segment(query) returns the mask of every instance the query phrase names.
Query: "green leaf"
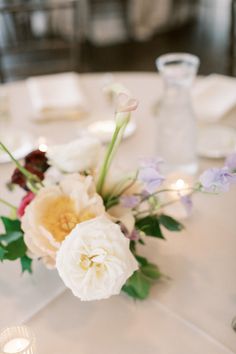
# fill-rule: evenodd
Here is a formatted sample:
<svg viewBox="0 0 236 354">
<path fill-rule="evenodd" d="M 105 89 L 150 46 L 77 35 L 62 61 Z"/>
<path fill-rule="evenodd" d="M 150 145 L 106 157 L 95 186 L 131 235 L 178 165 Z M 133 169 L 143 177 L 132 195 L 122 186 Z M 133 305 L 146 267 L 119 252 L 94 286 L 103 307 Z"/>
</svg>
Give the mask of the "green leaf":
<svg viewBox="0 0 236 354">
<path fill-rule="evenodd" d="M 7 243 L 8 244 L 19 239 L 19 238 L 23 237 L 23 233 L 20 231 L 11 231 L 13 232 L 9 232 L 5 234 L 0 235 L 0 242 L 4 242 L 3 241 Z"/>
<path fill-rule="evenodd" d="M 32 273 L 32 259 L 30 258 L 26 255 L 20 258 L 21 265 L 22 271 L 23 274 L 26 270 L 28 273 Z"/>
<path fill-rule="evenodd" d="M 140 238 L 138 241 L 138 243 L 142 244 L 140 245 L 145 245 L 145 241 L 144 243 L 143 239 Z"/>
<path fill-rule="evenodd" d="M 24 241 L 23 237 L 19 239 L 10 243 L 10 244 L 5 247 L 5 250 L 7 250 L 7 254 L 5 254 L 5 259 L 11 260 L 15 260 L 24 256 L 26 252 L 27 248 L 24 242 Z"/>
<path fill-rule="evenodd" d="M 136 251 L 136 242 L 133 240 L 131 240 L 130 243 L 130 251 L 134 254 Z"/>
<path fill-rule="evenodd" d="M 0 245 L 0 261 L 3 261 L 5 258 L 5 256 L 7 253 L 6 249 Z"/>
<path fill-rule="evenodd" d="M 106 210 L 118 204 L 119 204 L 119 197 L 115 196 L 109 197 L 111 196 L 105 196 L 107 197 L 103 198 L 104 199 L 104 203 Z"/>
<path fill-rule="evenodd" d="M 147 217 L 140 219 L 139 218 L 136 222 L 136 226 L 139 230 L 144 232 L 147 236 L 150 236 L 159 238 L 164 239 L 164 237 L 160 228 L 159 222 L 157 217 L 155 216 L 147 216 Z"/>
<path fill-rule="evenodd" d="M 133 287 L 129 285 L 125 284 L 122 288 L 122 291 L 128 294 L 129 296 L 134 298 L 135 299 L 139 298 L 136 293 Z"/>
<path fill-rule="evenodd" d="M 148 260 L 144 257 L 137 255 L 135 255 L 136 260 L 137 260 L 141 267 L 142 266 L 148 265 Z"/>
<path fill-rule="evenodd" d="M 141 267 L 141 270 L 144 275 L 152 280 L 156 280 L 160 278 L 161 276 L 161 274 L 158 268 L 155 264 L 149 263 L 148 264 Z"/>
<path fill-rule="evenodd" d="M 133 274 L 127 281 L 125 285 L 123 286 L 122 290 L 128 294 L 128 295 L 138 299 L 142 300 L 148 297 L 150 289 L 151 284 L 146 277 L 142 274 L 140 270 L 136 270 Z"/>
<path fill-rule="evenodd" d="M 3 224 L 5 228 L 6 233 L 14 231 L 20 231 L 21 229 L 21 224 L 19 220 L 17 219 L 12 219 L 2 216 L 0 218 L 1 219 Z"/>
<path fill-rule="evenodd" d="M 162 215 L 159 216 L 159 222 L 167 229 L 171 231 L 180 231 L 184 228 L 183 224 L 182 224 L 173 218 L 167 215 L 162 214 Z"/>
</svg>

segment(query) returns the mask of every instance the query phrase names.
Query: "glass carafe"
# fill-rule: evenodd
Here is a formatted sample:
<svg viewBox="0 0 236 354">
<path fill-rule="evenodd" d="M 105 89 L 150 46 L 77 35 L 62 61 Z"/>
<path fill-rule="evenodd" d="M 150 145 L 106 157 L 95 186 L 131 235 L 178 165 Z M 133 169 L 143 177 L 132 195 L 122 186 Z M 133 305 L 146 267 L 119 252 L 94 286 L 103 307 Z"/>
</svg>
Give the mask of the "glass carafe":
<svg viewBox="0 0 236 354">
<path fill-rule="evenodd" d="M 199 59 L 193 55 L 182 53 L 165 54 L 158 58 L 156 62 L 157 67 L 162 77 L 164 85 L 164 90 L 162 99 L 159 106 L 159 110 L 157 120 L 157 154 L 163 158 L 165 162 L 165 172 L 181 171 L 190 174 L 196 173 L 197 169 L 196 146 L 196 131 L 195 118 L 192 106 L 190 90 L 199 66 Z"/>
</svg>

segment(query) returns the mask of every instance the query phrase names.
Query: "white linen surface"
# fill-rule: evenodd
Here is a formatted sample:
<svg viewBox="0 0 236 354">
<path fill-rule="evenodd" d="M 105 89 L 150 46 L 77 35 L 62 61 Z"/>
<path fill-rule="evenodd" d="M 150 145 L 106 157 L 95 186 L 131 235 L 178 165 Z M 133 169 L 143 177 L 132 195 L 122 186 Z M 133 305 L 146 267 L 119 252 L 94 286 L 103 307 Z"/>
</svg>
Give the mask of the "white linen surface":
<svg viewBox="0 0 236 354">
<path fill-rule="evenodd" d="M 70 72 L 72 73 L 65 73 L 35 77 L 32 77 L 27 80 L 27 85 L 32 105 L 33 113 L 33 118 L 37 120 L 58 119 L 76 119 L 86 114 L 87 110 L 86 100 L 81 87 L 78 74 Z"/>
<path fill-rule="evenodd" d="M 21 275 L 20 262 L 14 262 L 6 261 L 1 264 L 0 287 L 0 294 L 1 292 L 0 301 L 1 312 L 0 321 L 0 329 L 8 326 L 25 323 L 36 313 L 42 309 L 65 290 L 65 286 L 59 277 L 56 271 L 46 269 L 44 265 L 39 262 L 34 262 L 33 269 L 34 273 L 33 276 L 27 273 Z"/>
<path fill-rule="evenodd" d="M 231 354 L 236 353 L 235 333 L 231 327 L 232 318 L 236 315 L 235 310 L 236 293 L 234 280 L 236 263 L 235 212 L 236 190 L 234 186 L 230 192 L 214 197 L 205 195 L 197 196 L 194 200 L 194 212 L 191 218 L 186 221 L 186 229 L 178 234 L 166 232 L 167 242 L 150 238 L 147 247 L 140 247 L 140 253 L 159 265 L 162 272 L 168 276 L 170 280 L 165 279 L 154 286 L 149 299 L 143 302 L 135 302 L 122 295 L 103 301 L 88 303 L 79 301 L 68 290 L 40 312 L 37 311 L 52 297 L 53 291 L 59 295 L 62 284 L 55 273 L 44 269 L 42 264 L 38 264 L 32 277 L 25 275 L 19 278 L 20 264 L 8 262 L 1 264 L 0 281 L 0 302 L 1 316 L 7 325 L 15 324 L 35 314 L 27 323 L 36 334 L 39 354 L 53 353 L 88 354 L 94 353 L 131 354 L 135 349 L 136 354 L 197 354 L 201 353 L 214 354 Z M 136 134 L 121 144 L 115 165 L 128 170 L 136 167 L 140 157 L 154 156 L 156 139 L 156 121 L 152 114 L 151 107 L 162 94 L 161 78 L 153 73 L 120 74 L 115 74 L 115 79 L 127 86 L 140 102 L 139 108 L 134 115 L 137 123 Z M 61 143 L 74 139 L 78 133 L 78 122 L 54 122 L 35 125 L 27 119 L 31 111 L 27 89 L 24 82 L 17 82 L 9 85 L 14 128 L 33 129 L 37 134 Z M 84 88 L 88 94 L 91 110 L 96 119 L 100 118 L 99 112 L 106 112 L 106 103 L 99 94 L 101 86 L 102 74 L 87 74 L 80 78 Z M 1 175 L 0 193 L 2 198 L 16 204 L 20 196 L 6 190 L 4 183 L 8 180 L 13 168 L 10 164 L 0 165 Z M 210 167 L 216 164 L 206 160 L 201 160 L 201 168 Z M 234 113 L 229 118 L 233 127 L 236 123 Z M 6 215 L 7 209 L 1 205 L 1 214 Z"/>
<path fill-rule="evenodd" d="M 198 119 L 204 121 L 215 123 L 224 117 L 236 104 L 236 79 L 222 75 L 212 74 L 201 80 L 197 82 L 193 90 L 193 102 L 195 111 Z"/>
</svg>

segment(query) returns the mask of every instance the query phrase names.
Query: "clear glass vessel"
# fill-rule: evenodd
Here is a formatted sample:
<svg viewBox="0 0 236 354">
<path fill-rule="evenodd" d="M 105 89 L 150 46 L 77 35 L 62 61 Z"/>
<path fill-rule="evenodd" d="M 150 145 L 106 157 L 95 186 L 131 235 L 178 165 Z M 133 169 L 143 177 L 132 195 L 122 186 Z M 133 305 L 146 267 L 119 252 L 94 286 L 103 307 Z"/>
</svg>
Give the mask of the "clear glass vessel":
<svg viewBox="0 0 236 354">
<path fill-rule="evenodd" d="M 181 171 L 190 174 L 196 173 L 197 169 L 196 144 L 196 128 L 194 112 L 192 106 L 190 90 L 199 66 L 199 60 L 196 56 L 184 53 L 171 53 L 159 57 L 156 61 L 157 68 L 162 76 L 164 84 L 164 93 L 160 103 L 157 121 L 157 154 L 164 159 L 166 172 Z"/>
<path fill-rule="evenodd" d="M 23 326 L 16 326 L 14 327 L 10 327 L 5 329 L 0 335 L 0 353 L 5 354 L 34 354 L 36 353 L 35 344 L 35 337 L 33 333 L 29 327 Z"/>
</svg>

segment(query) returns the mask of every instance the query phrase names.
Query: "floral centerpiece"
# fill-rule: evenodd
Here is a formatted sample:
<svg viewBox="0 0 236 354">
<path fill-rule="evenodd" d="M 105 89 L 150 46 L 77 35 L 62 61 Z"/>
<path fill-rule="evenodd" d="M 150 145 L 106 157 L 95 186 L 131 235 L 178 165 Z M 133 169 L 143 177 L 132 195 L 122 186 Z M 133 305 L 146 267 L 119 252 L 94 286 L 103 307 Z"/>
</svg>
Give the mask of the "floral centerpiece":
<svg viewBox="0 0 236 354">
<path fill-rule="evenodd" d="M 51 146 L 46 153 L 36 150 L 26 156 L 23 165 L 17 162 L 5 145 L 0 143 L 2 150 L 9 155 L 16 166 L 8 186 L 19 185 L 26 193 L 17 208 L 4 200 L 0 200 L 11 209 L 11 217 L 0 217 L 6 231 L 0 236 L 0 261 L 20 260 L 22 271 L 32 272 L 32 260 L 40 260 L 49 268 L 56 268 L 64 284 L 72 290 L 73 294 L 83 300 L 104 299 L 123 291 L 134 298 L 143 299 L 148 296 L 151 285 L 161 277 L 161 273 L 157 265 L 150 262 L 138 252 L 138 245 L 144 246 L 147 237 L 164 238 L 164 228 L 177 233 L 183 229 L 182 224 L 164 212 L 165 205 L 174 202 L 159 197 L 170 190 L 162 186 L 165 178 L 159 170 L 163 160 L 155 158 L 141 160 L 138 170 L 126 176 L 111 178 L 112 172 L 111 165 L 133 111 L 137 108 L 137 101 L 126 93 L 118 93 L 115 114 L 116 126 L 112 139 L 104 155 L 99 141 L 93 137 L 83 137 L 64 145 Z M 232 156 L 225 167 L 206 170 L 194 185 L 188 188 L 187 193 L 179 194 L 178 198 L 189 211 L 191 207 L 191 195 L 196 192 L 215 193 L 228 190 L 230 184 L 236 181 L 236 161 Z"/>
</svg>

